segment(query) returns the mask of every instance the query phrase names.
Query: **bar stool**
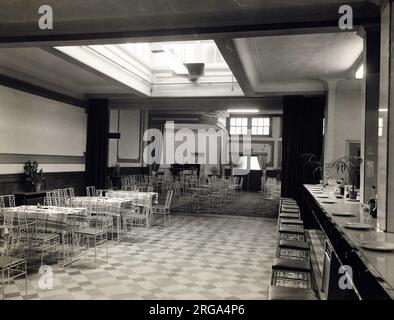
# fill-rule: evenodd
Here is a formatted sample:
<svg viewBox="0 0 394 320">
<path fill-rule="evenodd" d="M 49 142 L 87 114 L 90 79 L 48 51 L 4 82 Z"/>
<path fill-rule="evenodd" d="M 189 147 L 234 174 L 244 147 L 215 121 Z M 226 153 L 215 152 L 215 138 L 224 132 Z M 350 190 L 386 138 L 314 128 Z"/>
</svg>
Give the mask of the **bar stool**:
<svg viewBox="0 0 394 320">
<path fill-rule="evenodd" d="M 304 241 L 298 241 L 280 240 L 277 249 L 277 258 L 290 259 L 304 261 L 310 261 L 310 252 L 309 243 L 308 243 Z"/>
<path fill-rule="evenodd" d="M 284 226 L 299 226 L 299 225 L 303 226 L 303 221 L 299 219 L 293 219 L 281 218 L 280 216 L 280 224 Z"/>
<path fill-rule="evenodd" d="M 285 287 L 289 287 L 303 289 L 312 289 L 312 284 L 311 267 L 309 259 L 307 261 L 285 258 L 275 258 L 274 262 L 272 266 L 272 280 L 271 284 L 275 286 Z"/>
<path fill-rule="evenodd" d="M 268 300 L 317 300 L 315 292 L 313 290 L 288 287 L 282 287 L 278 286 L 270 285 L 268 289 Z"/>
<path fill-rule="evenodd" d="M 297 207 L 299 207 L 297 203 L 294 201 L 295 202 L 286 201 L 282 201 L 282 206 Z"/>
<path fill-rule="evenodd" d="M 281 208 L 287 208 L 285 207 L 295 208 L 299 208 L 297 204 L 298 203 L 281 202 L 280 205 Z"/>
<path fill-rule="evenodd" d="M 280 197 L 279 200 L 281 201 L 296 202 L 293 198 L 284 197 Z"/>
<path fill-rule="evenodd" d="M 289 219 L 293 219 L 298 220 L 300 219 L 300 214 L 298 213 L 291 213 L 283 212 L 285 213 L 280 213 L 279 218 Z"/>
<path fill-rule="evenodd" d="M 280 225 L 279 229 L 279 233 L 288 233 L 303 234 L 304 236 L 304 230 L 303 225 L 299 226 L 300 225 L 295 226 L 287 225 Z"/>
<path fill-rule="evenodd" d="M 297 241 L 306 241 L 305 236 L 304 229 L 302 228 L 295 228 L 289 227 L 279 226 L 278 235 L 278 240 Z"/>
<path fill-rule="evenodd" d="M 291 212 L 300 211 L 300 208 L 296 205 L 282 205 L 281 208 L 282 211 L 286 211 Z"/>
</svg>

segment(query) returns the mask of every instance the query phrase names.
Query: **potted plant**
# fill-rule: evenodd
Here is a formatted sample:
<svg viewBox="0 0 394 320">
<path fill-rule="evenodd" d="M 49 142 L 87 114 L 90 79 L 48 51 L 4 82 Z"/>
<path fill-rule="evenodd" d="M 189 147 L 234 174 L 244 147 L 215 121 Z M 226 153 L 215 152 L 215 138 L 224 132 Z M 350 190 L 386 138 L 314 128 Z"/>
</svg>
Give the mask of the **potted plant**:
<svg viewBox="0 0 394 320">
<path fill-rule="evenodd" d="M 313 174 L 318 174 L 319 178 L 322 184 L 323 178 L 323 174 L 332 167 L 332 163 L 325 163 L 321 157 L 320 159 L 314 154 L 310 153 L 306 153 L 301 156 L 302 159 L 304 163 L 304 167 L 309 167 L 313 170 Z"/>
<path fill-rule="evenodd" d="M 24 168 L 25 175 L 26 181 L 26 185 L 28 186 L 29 190 L 34 189 L 34 191 L 40 191 L 41 189 L 42 182 L 43 178 L 43 169 L 38 170 L 39 165 L 37 161 L 29 161 L 25 163 Z"/>
<path fill-rule="evenodd" d="M 339 173 L 343 174 L 348 171 L 350 181 L 352 188 L 349 192 L 349 198 L 352 199 L 356 199 L 357 197 L 357 192 L 355 189 L 357 181 L 357 177 L 360 171 L 360 166 L 362 162 L 362 158 L 361 158 L 357 156 L 345 156 L 340 158 L 333 162 L 333 166 L 337 171 L 338 175 Z"/>
<path fill-rule="evenodd" d="M 32 177 L 33 165 L 31 161 L 29 161 L 25 163 L 24 168 L 25 177 L 26 187 L 25 186 L 26 191 L 31 191 L 32 183 Z"/>
<path fill-rule="evenodd" d="M 113 168 L 113 177 L 120 177 L 121 175 L 120 166 L 117 162 Z"/>
<path fill-rule="evenodd" d="M 121 181 L 121 169 L 119 163 L 117 163 L 112 167 L 110 168 L 109 173 L 108 181 L 109 187 L 111 186 L 112 183 L 112 187 L 117 189 L 121 189 L 122 186 Z"/>
<path fill-rule="evenodd" d="M 215 167 L 211 167 L 210 170 L 212 176 L 218 176 L 220 172 L 219 171 L 218 167 L 214 166 Z"/>
<path fill-rule="evenodd" d="M 43 169 L 41 168 L 38 172 L 38 170 L 34 172 L 32 179 L 32 183 L 34 187 L 34 191 L 39 192 L 41 189 L 43 177 Z"/>
</svg>

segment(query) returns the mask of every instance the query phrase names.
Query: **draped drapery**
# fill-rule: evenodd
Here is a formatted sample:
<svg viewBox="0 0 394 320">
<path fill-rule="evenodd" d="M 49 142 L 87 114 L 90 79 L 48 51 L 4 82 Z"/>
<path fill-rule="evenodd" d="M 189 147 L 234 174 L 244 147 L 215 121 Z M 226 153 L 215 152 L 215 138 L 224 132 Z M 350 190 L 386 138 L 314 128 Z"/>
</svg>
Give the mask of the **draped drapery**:
<svg viewBox="0 0 394 320">
<path fill-rule="evenodd" d="M 315 174 L 311 168 L 304 166 L 302 158 L 302 154 L 309 153 L 315 154 L 319 160 L 322 154 L 323 144 L 323 122 L 326 100 L 326 96 L 316 96 L 312 97 L 302 96 L 284 96 L 283 119 L 283 129 L 282 170 L 282 196 L 294 198 L 298 201 L 301 197 L 302 185 L 310 183 L 314 184 L 319 182 L 319 177 Z"/>
<path fill-rule="evenodd" d="M 108 145 L 109 123 L 108 99 L 90 99 L 87 109 L 87 133 L 86 156 L 85 170 L 86 180 L 86 184 L 89 186 L 94 186 L 97 188 L 106 188 L 108 171 Z"/>
<path fill-rule="evenodd" d="M 266 170 L 266 168 L 267 158 L 268 154 L 264 152 L 262 153 L 257 155 L 257 159 L 261 170 L 262 171 L 261 184 L 261 190 L 263 190 L 265 184 Z"/>
<path fill-rule="evenodd" d="M 263 153 L 258 155 L 257 156 L 258 162 L 261 170 L 264 172 L 266 169 L 267 153 Z"/>
<path fill-rule="evenodd" d="M 156 121 L 151 123 L 151 128 L 159 130 L 162 134 L 162 135 L 164 134 L 165 122 L 163 121 Z M 160 161 L 159 163 L 155 162 L 150 167 L 150 172 L 158 172 L 160 168 Z M 154 150 L 152 156 L 155 156 L 157 151 L 162 153 L 164 150 L 162 144 L 162 150 Z"/>
</svg>

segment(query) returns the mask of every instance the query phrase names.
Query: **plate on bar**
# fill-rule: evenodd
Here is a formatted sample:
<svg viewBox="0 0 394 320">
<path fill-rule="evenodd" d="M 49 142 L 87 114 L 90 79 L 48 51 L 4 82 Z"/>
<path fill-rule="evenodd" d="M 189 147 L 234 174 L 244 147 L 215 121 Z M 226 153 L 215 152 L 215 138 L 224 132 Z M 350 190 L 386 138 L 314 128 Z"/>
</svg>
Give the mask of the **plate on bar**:
<svg viewBox="0 0 394 320">
<path fill-rule="evenodd" d="M 358 202 L 361 200 L 355 199 L 347 199 L 348 202 Z"/>
<path fill-rule="evenodd" d="M 337 203 L 334 201 L 328 200 L 326 201 L 322 201 L 323 204 L 333 204 Z"/>
<path fill-rule="evenodd" d="M 345 228 L 359 230 L 368 230 L 373 229 L 373 226 L 369 224 L 359 223 L 346 223 L 345 226 Z"/>
<path fill-rule="evenodd" d="M 361 244 L 359 245 L 364 249 L 375 251 L 386 252 L 393 252 L 394 250 L 394 243 L 392 243 L 381 241 L 367 241 L 359 243 Z"/>
<path fill-rule="evenodd" d="M 354 217 L 355 215 L 349 212 L 337 212 L 332 214 L 335 216 L 346 217 Z"/>
</svg>

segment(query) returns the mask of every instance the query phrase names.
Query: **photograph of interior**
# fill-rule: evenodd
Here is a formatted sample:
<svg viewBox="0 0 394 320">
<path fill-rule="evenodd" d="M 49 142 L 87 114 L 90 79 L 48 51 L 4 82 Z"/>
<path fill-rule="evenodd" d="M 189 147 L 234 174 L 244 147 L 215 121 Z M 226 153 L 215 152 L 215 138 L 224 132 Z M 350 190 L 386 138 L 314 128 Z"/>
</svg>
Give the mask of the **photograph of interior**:
<svg viewBox="0 0 394 320">
<path fill-rule="evenodd" d="M 115 0 L 111 1 L 1 0 L 0 11 L 0 300 L 391 300 L 394 296 L 394 166 L 394 106 L 394 87 L 390 84 L 394 76 L 394 9 L 392 1 L 342 0 Z"/>
</svg>

